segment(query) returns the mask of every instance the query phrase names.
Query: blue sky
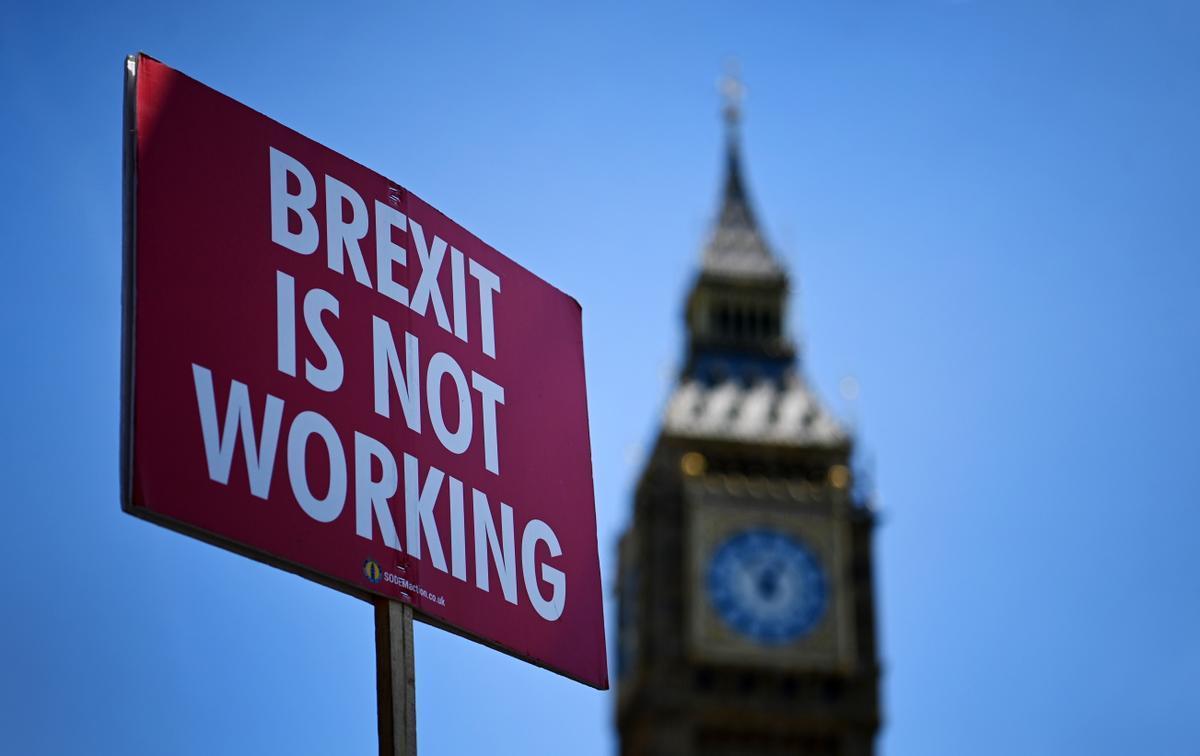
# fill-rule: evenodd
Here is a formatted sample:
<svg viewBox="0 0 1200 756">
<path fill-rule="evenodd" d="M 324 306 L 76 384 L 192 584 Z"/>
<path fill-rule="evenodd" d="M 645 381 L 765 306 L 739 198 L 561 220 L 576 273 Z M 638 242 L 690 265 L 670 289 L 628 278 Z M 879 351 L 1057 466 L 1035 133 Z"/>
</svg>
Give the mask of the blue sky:
<svg viewBox="0 0 1200 756">
<path fill-rule="evenodd" d="M 1200 370 L 1200 11 L 1190 2 L 847 0 L 843 2 L 502 5 L 248 3 L 9 5 L 1 12 L 0 208 L 8 273 L 0 279 L 1 406 L 5 515 L 0 730 L 11 753 L 372 753 L 375 745 L 372 613 L 367 604 L 120 514 L 117 487 L 120 282 L 120 128 L 122 56 L 140 49 L 400 182 L 583 303 L 601 553 L 608 582 L 631 488 L 680 352 L 680 302 L 717 200 L 721 133 L 714 83 L 729 55 L 738 56 L 750 91 L 744 130 L 748 177 L 761 219 L 797 279 L 791 326 L 803 338 L 805 371 L 842 416 L 854 422 L 872 465 L 882 516 L 877 541 L 887 724 L 881 739 L 884 754 L 1193 753 L 1200 734 L 1200 585 L 1197 441 Z M 610 697 L 427 627 L 417 628 L 419 736 L 424 753 L 614 753 Z M 852 403 L 837 388 L 847 374 L 862 386 Z"/>
</svg>

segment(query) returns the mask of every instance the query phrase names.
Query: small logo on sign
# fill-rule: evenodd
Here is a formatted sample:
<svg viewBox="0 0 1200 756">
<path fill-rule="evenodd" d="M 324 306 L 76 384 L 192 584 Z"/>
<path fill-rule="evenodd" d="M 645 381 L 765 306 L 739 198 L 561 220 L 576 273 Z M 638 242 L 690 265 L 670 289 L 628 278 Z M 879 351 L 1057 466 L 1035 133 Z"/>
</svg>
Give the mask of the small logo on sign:
<svg viewBox="0 0 1200 756">
<path fill-rule="evenodd" d="M 363 564 L 362 571 L 364 576 L 373 584 L 379 583 L 382 577 L 382 571 L 378 563 L 372 559 L 368 559 Z"/>
</svg>

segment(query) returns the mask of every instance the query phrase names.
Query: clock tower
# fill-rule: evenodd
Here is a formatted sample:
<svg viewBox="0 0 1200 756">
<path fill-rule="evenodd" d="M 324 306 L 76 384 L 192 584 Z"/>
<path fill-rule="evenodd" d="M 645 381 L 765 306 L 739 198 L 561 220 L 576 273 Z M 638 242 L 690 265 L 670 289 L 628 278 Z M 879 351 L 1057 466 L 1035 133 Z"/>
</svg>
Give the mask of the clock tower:
<svg viewBox="0 0 1200 756">
<path fill-rule="evenodd" d="M 738 84 L 726 81 L 726 167 L 719 214 L 685 305 L 686 344 L 684 365 L 665 408 L 661 429 L 635 489 L 632 519 L 619 544 L 617 725 L 622 756 L 784 754 L 871 755 L 880 721 L 872 551 L 873 513 L 856 486 L 851 463 L 853 437 L 825 408 L 803 377 L 797 346 L 788 331 L 789 278 L 758 226 L 744 183 L 740 160 Z"/>
</svg>

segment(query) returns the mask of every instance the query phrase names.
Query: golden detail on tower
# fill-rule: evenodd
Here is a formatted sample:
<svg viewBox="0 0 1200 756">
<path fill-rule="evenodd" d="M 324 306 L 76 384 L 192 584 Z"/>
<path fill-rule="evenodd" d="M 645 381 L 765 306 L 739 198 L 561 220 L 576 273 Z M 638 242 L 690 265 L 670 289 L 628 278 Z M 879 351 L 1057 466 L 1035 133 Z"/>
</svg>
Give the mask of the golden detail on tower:
<svg viewBox="0 0 1200 756">
<path fill-rule="evenodd" d="M 705 458 L 700 452 L 688 452 L 681 456 L 680 463 L 681 469 L 685 475 L 692 477 L 701 476 L 706 470 L 707 466 L 707 462 Z"/>
</svg>

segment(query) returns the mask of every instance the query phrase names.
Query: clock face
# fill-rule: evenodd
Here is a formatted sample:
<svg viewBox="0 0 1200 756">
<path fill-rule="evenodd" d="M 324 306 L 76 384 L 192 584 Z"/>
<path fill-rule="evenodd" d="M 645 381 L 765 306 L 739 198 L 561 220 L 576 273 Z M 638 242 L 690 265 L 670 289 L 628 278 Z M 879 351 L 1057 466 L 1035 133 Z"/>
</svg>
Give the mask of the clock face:
<svg viewBox="0 0 1200 756">
<path fill-rule="evenodd" d="M 719 545 L 707 569 L 707 587 L 712 604 L 723 621 L 736 631 L 764 644 L 784 644 L 795 640 L 810 632 L 825 613 L 827 602 L 827 580 L 816 558 L 799 540 L 780 532 L 766 529 L 754 529 L 735 534 Z"/>
</svg>

